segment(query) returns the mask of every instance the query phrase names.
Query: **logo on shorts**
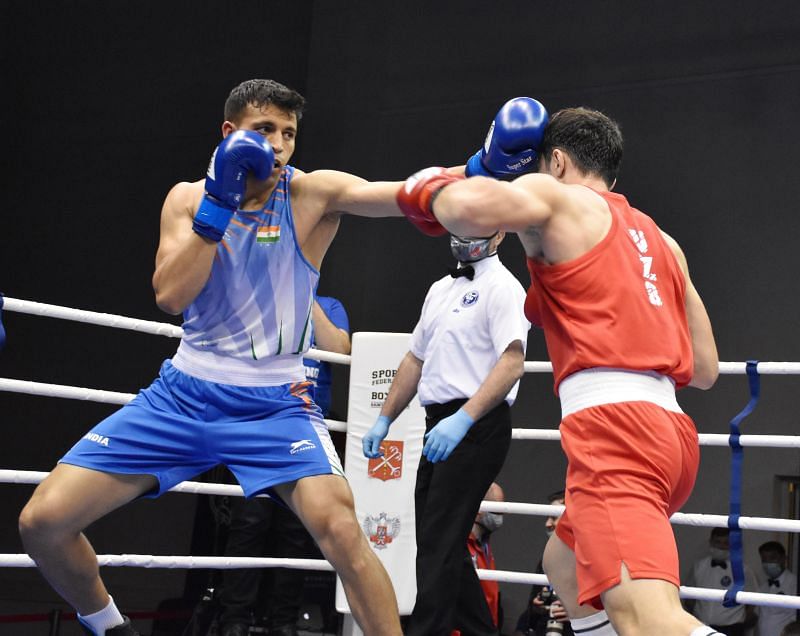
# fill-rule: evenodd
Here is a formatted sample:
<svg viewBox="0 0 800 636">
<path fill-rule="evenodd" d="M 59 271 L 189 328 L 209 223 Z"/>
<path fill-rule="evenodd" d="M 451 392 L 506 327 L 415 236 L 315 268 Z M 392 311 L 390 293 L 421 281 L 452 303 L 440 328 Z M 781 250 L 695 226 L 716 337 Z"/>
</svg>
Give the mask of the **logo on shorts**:
<svg viewBox="0 0 800 636">
<path fill-rule="evenodd" d="M 368 477 L 375 478 L 384 481 L 401 478 L 402 474 L 403 446 L 405 442 L 402 441 L 383 440 L 380 445 L 380 450 L 383 452 L 381 457 L 369 459 L 368 464 Z"/>
<path fill-rule="evenodd" d="M 82 438 L 88 440 L 108 448 L 110 441 L 107 436 L 100 435 L 96 433 L 88 433 Z"/>
<path fill-rule="evenodd" d="M 316 445 L 312 441 L 307 439 L 303 439 L 298 441 L 291 444 L 289 452 L 293 455 L 303 451 L 311 450 L 316 448 Z"/>
<path fill-rule="evenodd" d="M 389 517 L 387 513 L 382 512 L 375 516 L 369 515 L 365 517 L 363 522 L 362 527 L 370 542 L 375 549 L 382 550 L 386 548 L 400 533 L 400 519 L 396 517 Z"/>
<path fill-rule="evenodd" d="M 474 290 L 467 293 L 462 297 L 461 302 L 462 307 L 468 307 L 474 305 L 477 301 L 479 297 L 479 294 L 477 290 Z"/>
</svg>

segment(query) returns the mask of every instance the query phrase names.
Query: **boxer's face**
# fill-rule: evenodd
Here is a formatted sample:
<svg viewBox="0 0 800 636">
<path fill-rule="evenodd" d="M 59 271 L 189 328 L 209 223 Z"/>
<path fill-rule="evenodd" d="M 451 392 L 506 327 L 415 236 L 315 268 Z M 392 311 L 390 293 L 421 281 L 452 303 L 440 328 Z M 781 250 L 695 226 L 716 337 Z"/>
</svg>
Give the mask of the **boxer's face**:
<svg viewBox="0 0 800 636">
<path fill-rule="evenodd" d="M 295 113 L 291 113 L 271 104 L 263 107 L 259 107 L 249 104 L 235 123 L 227 121 L 223 124 L 223 137 L 236 130 L 249 130 L 261 134 L 272 146 L 275 156 L 276 165 L 273 171 L 273 176 L 277 176 L 281 168 L 288 163 L 295 149 L 297 130 L 297 118 Z"/>
</svg>

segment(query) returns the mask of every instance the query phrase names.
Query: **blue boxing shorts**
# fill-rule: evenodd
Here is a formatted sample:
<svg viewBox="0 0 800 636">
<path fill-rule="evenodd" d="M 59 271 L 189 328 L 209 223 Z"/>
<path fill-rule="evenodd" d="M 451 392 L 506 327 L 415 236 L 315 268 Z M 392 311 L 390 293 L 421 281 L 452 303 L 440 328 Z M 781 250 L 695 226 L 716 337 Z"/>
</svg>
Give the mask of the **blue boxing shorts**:
<svg viewBox="0 0 800 636">
<path fill-rule="evenodd" d="M 220 464 L 226 465 L 234 474 L 247 496 L 257 494 L 276 485 L 319 474 L 344 474 L 321 413 L 308 394 L 309 382 L 301 382 L 269 387 L 245 387 L 204 381 L 179 371 L 168 359 L 163 364 L 158 378 L 125 406 L 98 424 L 71 448 L 59 462 L 109 473 L 153 474 L 159 482 L 158 492 L 151 492 L 144 496 L 157 497 L 177 484 Z"/>
</svg>

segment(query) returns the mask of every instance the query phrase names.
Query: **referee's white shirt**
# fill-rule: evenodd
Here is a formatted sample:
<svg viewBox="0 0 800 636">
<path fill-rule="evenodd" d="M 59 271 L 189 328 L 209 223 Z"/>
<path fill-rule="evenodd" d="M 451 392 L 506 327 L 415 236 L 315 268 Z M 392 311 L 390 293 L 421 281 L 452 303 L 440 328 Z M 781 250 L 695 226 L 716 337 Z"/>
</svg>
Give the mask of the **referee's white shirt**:
<svg viewBox="0 0 800 636">
<path fill-rule="evenodd" d="M 448 275 L 434 283 L 428 291 L 419 320 L 412 334 L 410 352 L 423 362 L 418 392 L 421 405 L 440 404 L 457 399 L 470 398 L 479 388 L 508 346 L 518 339 L 525 350 L 530 324 L 524 316 L 525 291 L 519 281 L 500 261 L 496 254 L 472 264 L 476 272 L 472 281 L 465 277 L 454 278 Z M 508 404 L 513 404 L 518 388 L 517 381 L 506 397 Z"/>
</svg>

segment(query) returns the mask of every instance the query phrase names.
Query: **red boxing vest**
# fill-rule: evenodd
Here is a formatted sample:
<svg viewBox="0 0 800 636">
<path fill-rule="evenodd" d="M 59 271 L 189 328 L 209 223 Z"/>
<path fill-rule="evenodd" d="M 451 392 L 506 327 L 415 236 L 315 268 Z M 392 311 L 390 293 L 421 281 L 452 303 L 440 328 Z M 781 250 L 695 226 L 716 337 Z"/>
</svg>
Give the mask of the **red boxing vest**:
<svg viewBox="0 0 800 636">
<path fill-rule="evenodd" d="M 688 384 L 693 374 L 693 354 L 685 307 L 686 280 L 677 259 L 653 220 L 630 205 L 624 196 L 609 192 L 596 192 L 607 201 L 613 220 L 608 234 L 588 252 L 570 261 L 554 265 L 546 265 L 529 258 L 527 262 L 532 281 L 526 297 L 525 313 L 530 322 L 544 329 L 549 356 L 554 368 L 555 392 L 563 378 L 583 369 L 598 367 L 657 372 L 671 377 L 679 388 Z"/>
</svg>

